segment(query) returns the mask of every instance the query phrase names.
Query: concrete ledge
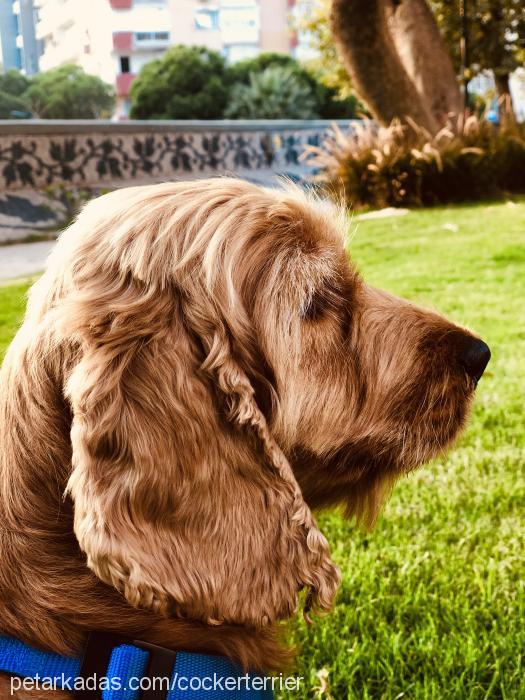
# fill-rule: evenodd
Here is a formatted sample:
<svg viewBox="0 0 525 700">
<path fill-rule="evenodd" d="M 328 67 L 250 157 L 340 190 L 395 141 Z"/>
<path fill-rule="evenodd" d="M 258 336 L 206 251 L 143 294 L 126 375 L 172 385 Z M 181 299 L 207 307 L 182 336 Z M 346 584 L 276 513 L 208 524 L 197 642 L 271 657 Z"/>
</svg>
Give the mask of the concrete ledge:
<svg viewBox="0 0 525 700">
<path fill-rule="evenodd" d="M 125 134 L 134 133 L 165 133 L 182 132 L 186 133 L 205 132 L 228 132 L 232 133 L 260 131 L 269 132 L 315 130 L 327 130 L 335 123 L 344 130 L 354 123 L 359 123 L 359 120 L 131 120 L 123 122 L 104 120 L 36 120 L 0 120 L 0 137 L 12 135 L 76 134 L 97 133 Z"/>
</svg>

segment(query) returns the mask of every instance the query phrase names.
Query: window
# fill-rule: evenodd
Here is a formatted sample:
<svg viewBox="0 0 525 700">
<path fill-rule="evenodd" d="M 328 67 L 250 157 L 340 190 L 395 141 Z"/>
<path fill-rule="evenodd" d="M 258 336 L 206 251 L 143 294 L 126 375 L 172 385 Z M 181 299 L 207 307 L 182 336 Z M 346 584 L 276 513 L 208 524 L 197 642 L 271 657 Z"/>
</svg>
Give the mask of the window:
<svg viewBox="0 0 525 700">
<path fill-rule="evenodd" d="M 130 60 L 128 56 L 121 56 L 120 59 L 120 69 L 121 73 L 129 73 L 130 71 Z"/>
<path fill-rule="evenodd" d="M 194 12 L 194 16 L 195 28 L 203 30 L 216 30 L 219 26 L 219 13 L 217 9 L 207 8 L 199 9 Z"/>
<path fill-rule="evenodd" d="M 221 28 L 256 28 L 259 23 L 259 13 L 257 8 L 247 7 L 235 7 L 233 8 L 223 8 L 221 12 Z"/>
<path fill-rule="evenodd" d="M 135 40 L 138 42 L 147 42 L 162 41 L 164 42 L 169 41 L 170 33 L 166 31 L 160 31 L 158 32 L 139 32 L 135 33 Z"/>
</svg>

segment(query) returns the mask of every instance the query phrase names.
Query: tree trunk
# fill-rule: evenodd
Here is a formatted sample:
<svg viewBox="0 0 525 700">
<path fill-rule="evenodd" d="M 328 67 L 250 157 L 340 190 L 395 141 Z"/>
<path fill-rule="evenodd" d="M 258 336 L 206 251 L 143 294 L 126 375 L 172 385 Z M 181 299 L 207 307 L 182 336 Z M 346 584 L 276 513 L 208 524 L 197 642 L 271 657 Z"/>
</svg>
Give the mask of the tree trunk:
<svg viewBox="0 0 525 700">
<path fill-rule="evenodd" d="M 433 13 L 425 0 L 401 0 L 401 2 L 390 2 L 388 22 L 395 46 L 406 71 L 439 126 L 445 125 L 450 118 L 456 117 L 464 111 L 464 102 L 453 67 L 452 61 L 441 35 Z"/>
<path fill-rule="evenodd" d="M 331 28 L 339 53 L 359 95 L 379 122 L 387 125 L 395 117 L 405 121 L 407 116 L 434 135 L 446 121 L 449 112 L 457 114 L 462 111 L 461 95 L 451 63 L 433 16 L 425 0 L 333 0 L 330 18 Z"/>
<path fill-rule="evenodd" d="M 360 97 L 369 108 L 374 117 L 381 123 L 388 124 L 396 117 L 403 120 L 408 117 L 434 134 L 439 127 L 428 106 L 423 101 L 402 63 L 393 40 L 388 24 L 387 11 L 391 0 L 333 0 L 330 15 L 330 23 L 335 42 L 343 62 Z"/>
<path fill-rule="evenodd" d="M 500 122 L 507 120 L 516 120 L 510 88 L 509 81 L 509 73 L 495 73 L 494 75 L 498 99 L 500 119 Z"/>
</svg>

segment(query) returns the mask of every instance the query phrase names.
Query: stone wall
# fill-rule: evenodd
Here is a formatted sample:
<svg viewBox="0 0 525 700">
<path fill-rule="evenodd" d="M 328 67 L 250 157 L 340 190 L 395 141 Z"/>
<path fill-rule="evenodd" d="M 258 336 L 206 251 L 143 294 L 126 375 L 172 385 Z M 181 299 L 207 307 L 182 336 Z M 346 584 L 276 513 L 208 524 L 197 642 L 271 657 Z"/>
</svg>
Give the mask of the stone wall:
<svg viewBox="0 0 525 700">
<path fill-rule="evenodd" d="M 132 121 L 120 123 L 99 121 L 29 121 L 0 121 L 0 186 L 4 189 L 42 189 L 52 185 L 114 187 L 135 183 L 210 176 L 214 174 L 236 174 L 256 181 L 267 182 L 274 180 L 276 175 L 287 175 L 293 179 L 308 180 L 313 172 L 301 158 L 307 145 L 319 145 L 332 124 L 328 121 L 154 121 Z M 352 123 L 337 122 L 342 129 L 348 128 Z"/>
</svg>

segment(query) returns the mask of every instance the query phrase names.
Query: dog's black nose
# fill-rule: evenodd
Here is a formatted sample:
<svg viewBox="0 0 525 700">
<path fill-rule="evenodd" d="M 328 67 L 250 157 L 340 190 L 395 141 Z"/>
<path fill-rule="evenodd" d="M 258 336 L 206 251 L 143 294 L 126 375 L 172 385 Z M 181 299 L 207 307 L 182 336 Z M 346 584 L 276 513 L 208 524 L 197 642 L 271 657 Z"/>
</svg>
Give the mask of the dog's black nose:
<svg viewBox="0 0 525 700">
<path fill-rule="evenodd" d="M 491 355 L 490 349 L 486 343 L 480 339 L 475 338 L 471 338 L 464 348 L 461 354 L 461 361 L 469 376 L 477 382 L 481 377 L 490 359 Z"/>
</svg>

